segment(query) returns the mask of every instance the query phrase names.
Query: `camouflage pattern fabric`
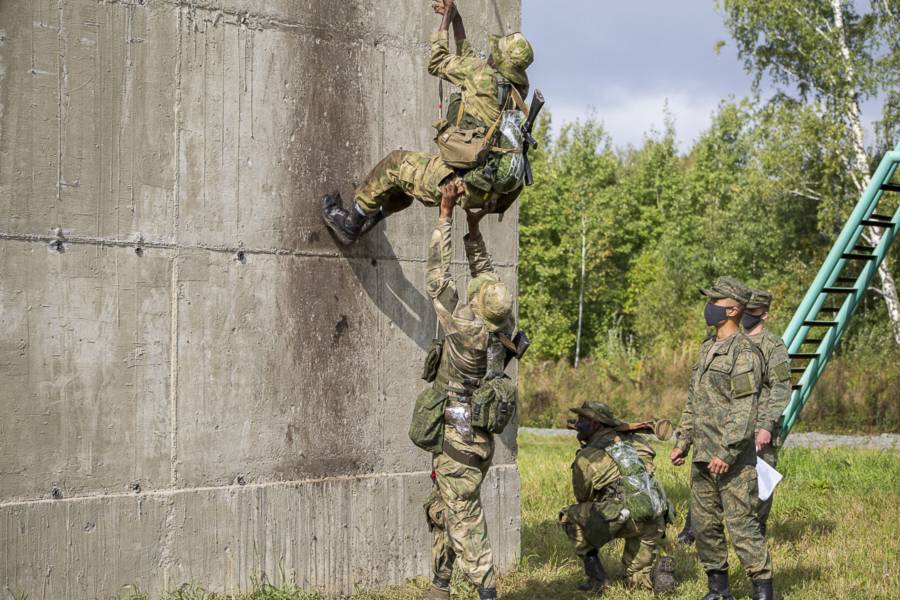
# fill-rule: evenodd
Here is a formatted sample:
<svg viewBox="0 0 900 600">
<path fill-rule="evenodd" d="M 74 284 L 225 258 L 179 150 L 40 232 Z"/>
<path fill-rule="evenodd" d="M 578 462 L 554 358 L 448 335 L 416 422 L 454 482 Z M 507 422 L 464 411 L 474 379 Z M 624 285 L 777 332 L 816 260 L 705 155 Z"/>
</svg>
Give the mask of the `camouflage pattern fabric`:
<svg viewBox="0 0 900 600">
<path fill-rule="evenodd" d="M 773 434 L 773 439 L 777 437 L 782 414 L 790 400 L 791 391 L 790 360 L 788 350 L 781 338 L 764 328 L 759 334 L 750 337 L 751 341 L 756 344 L 763 356 L 763 367 L 762 388 L 760 394 L 756 429 L 765 429 Z"/>
<path fill-rule="evenodd" d="M 687 402 L 682 415 L 676 446 L 686 453 L 693 446 L 693 461 L 705 463 L 716 457 L 731 465 L 754 465 L 756 460 L 755 449 L 755 428 L 757 420 L 758 401 L 762 372 L 762 366 L 758 351 L 746 334 L 735 332 L 714 349 L 715 337 L 708 338 L 701 346 L 697 363 L 693 367 Z"/>
<path fill-rule="evenodd" d="M 428 69 L 429 73 L 460 87 L 464 111 L 489 127 L 500 117 L 501 107 L 498 103 L 497 79 L 500 74 L 484 60 L 477 56 L 468 42 L 461 44 L 456 55 L 449 53 L 449 32 L 433 32 L 430 39 L 431 45 L 431 57 Z M 518 89 L 523 97 L 527 97 L 528 87 L 520 85 Z"/>
<path fill-rule="evenodd" d="M 494 449 L 492 436 L 479 429 L 474 429 L 474 441 L 468 444 L 454 427 L 446 427 L 445 442 L 457 450 L 478 457 L 481 463 L 479 467 L 463 465 L 443 453 L 433 455 L 433 466 L 435 480 L 432 493 L 425 505 L 426 516 L 433 536 L 432 553 L 432 567 L 435 576 L 444 579 L 451 579 L 454 566 L 458 567 L 474 586 L 481 588 L 492 588 L 496 586 L 496 576 L 480 496 L 480 487 L 490 465 Z"/>
<path fill-rule="evenodd" d="M 592 515 L 596 519 L 600 515 L 611 521 L 615 519 L 624 505 L 615 493 L 615 484 L 621 478 L 618 466 L 603 448 L 613 443 L 617 439 L 624 439 L 634 447 L 649 473 L 653 473 L 655 451 L 639 435 L 622 434 L 602 429 L 595 434 L 587 445 L 578 451 L 572 466 L 573 489 L 577 503 L 561 510 L 559 516 L 560 525 L 574 545 L 576 553 L 580 557 L 597 548 L 587 539 Z M 620 538 L 625 540 L 622 562 L 627 579 L 631 584 L 648 589 L 652 588 L 650 574 L 658 553 L 658 547 L 665 531 L 665 517 L 641 522 L 628 519 L 612 534 L 613 539 Z"/>
<path fill-rule="evenodd" d="M 757 515 L 759 501 L 756 468 L 751 465 L 734 465 L 725 475 L 715 475 L 709 472 L 706 463 L 693 462 L 691 476 L 691 517 L 695 532 L 698 555 L 705 571 L 728 569 L 727 561 L 728 551 L 724 528 L 728 529 L 735 551 L 749 577 L 753 579 L 772 579 L 771 559 L 764 538 L 761 533 Z"/>
<path fill-rule="evenodd" d="M 757 451 L 757 455 L 773 467 L 777 467 L 777 458 L 781 416 L 790 399 L 791 391 L 790 362 L 788 350 L 781 338 L 764 328 L 759 334 L 749 337 L 759 348 L 763 356 L 764 366 L 763 382 L 760 397 L 756 429 L 766 429 L 772 433 L 772 442 Z M 772 507 L 774 494 L 765 501 L 760 502 L 758 515 L 760 524 L 765 526 Z M 761 302 L 771 299 L 763 296 L 758 299 L 757 293 L 754 291 L 754 300 Z"/>
<path fill-rule="evenodd" d="M 452 248 L 451 242 L 452 218 L 441 218 L 431 237 L 426 267 L 426 290 L 432 302 L 445 337 L 444 348 L 436 382 L 453 390 L 473 392 L 489 370 L 493 373 L 503 372 L 504 364 L 489 364 L 489 355 L 495 361 L 503 361 L 505 352 L 488 352 L 488 344 L 500 344 L 491 333 L 491 328 L 473 309 L 471 304 L 461 304 L 451 272 Z M 482 237 L 474 239 L 467 235 L 463 240 L 472 278 L 483 277 L 487 274 L 496 274 Z M 503 333 L 511 333 L 511 328 Z"/>
<path fill-rule="evenodd" d="M 396 150 L 390 153 L 373 168 L 362 185 L 355 191 L 355 201 L 368 215 L 383 207 L 387 213 L 397 212 L 410 206 L 415 198 L 429 207 L 439 206 L 441 197 L 440 184 L 449 176 L 453 175 L 453 170 L 444 163 L 439 156 L 426 153 Z"/>
</svg>

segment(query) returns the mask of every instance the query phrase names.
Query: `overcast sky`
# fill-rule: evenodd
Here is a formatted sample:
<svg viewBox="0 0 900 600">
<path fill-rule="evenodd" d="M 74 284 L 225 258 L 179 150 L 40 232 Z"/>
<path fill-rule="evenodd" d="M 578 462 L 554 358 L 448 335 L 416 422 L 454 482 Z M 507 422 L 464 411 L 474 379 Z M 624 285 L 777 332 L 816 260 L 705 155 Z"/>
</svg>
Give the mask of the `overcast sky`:
<svg viewBox="0 0 900 600">
<path fill-rule="evenodd" d="M 542 89 L 552 114 L 556 130 L 562 122 L 586 117 L 593 108 L 616 145 L 640 144 L 646 132 L 663 126 L 663 108 L 666 101 L 676 120 L 676 130 L 681 149 L 685 151 L 710 122 L 710 116 L 721 100 L 731 96 L 741 98 L 751 93 L 751 78 L 745 71 L 713 0 L 634 0 L 630 2 L 603 0 L 523 0 L 523 30 L 535 48 L 535 62 L 528 72 L 533 86 Z M 864 116 L 877 118 L 878 108 L 866 106 Z M 717 55 L 715 46 L 720 39 L 727 42 Z"/>
</svg>

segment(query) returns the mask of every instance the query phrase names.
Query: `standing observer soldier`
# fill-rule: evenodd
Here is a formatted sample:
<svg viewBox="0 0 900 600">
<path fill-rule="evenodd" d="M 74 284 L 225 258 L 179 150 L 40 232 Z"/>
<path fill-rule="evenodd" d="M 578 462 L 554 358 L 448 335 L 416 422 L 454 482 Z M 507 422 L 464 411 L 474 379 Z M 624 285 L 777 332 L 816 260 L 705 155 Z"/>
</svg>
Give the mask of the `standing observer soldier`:
<svg viewBox="0 0 900 600">
<path fill-rule="evenodd" d="M 671 507 L 662 488 L 653 477 L 655 452 L 642 436 L 637 434 L 623 421 L 616 418 L 606 403 L 586 402 L 581 407 L 570 409 L 579 417 L 569 425 L 577 431 L 577 438 L 582 445 L 572 465 L 572 484 L 577 503 L 561 510 L 559 514 L 560 525 L 575 546 L 576 553 L 583 561 L 587 581 L 577 587 L 581 590 L 602 593 L 610 583 L 599 556 L 599 549 L 614 539 L 625 539 L 622 561 L 627 586 L 651 590 L 659 595 L 674 592 L 674 561 L 669 557 L 658 558 L 659 546 L 665 534 L 666 523 L 671 520 Z M 671 423 L 665 421 L 667 434 L 663 434 L 653 427 L 658 438 L 667 438 L 671 433 Z"/>
<path fill-rule="evenodd" d="M 682 417 L 676 445 L 669 456 L 674 465 L 682 465 L 689 450 L 693 448 L 691 474 L 691 507 L 698 554 L 708 578 L 708 593 L 702 600 L 734 600 L 729 588 L 727 559 L 728 551 L 723 524 L 727 526 L 736 553 L 752 582 L 754 600 L 773 600 L 773 587 L 771 559 L 758 522 L 758 493 L 754 431 L 757 423 L 758 401 L 762 377 L 762 362 L 758 350 L 750 339 L 740 331 L 741 315 L 750 298 L 750 291 L 739 281 L 730 277 L 719 277 L 712 288 L 701 290 L 709 299 L 704 311 L 707 324 L 716 328 L 716 334 L 702 343 L 697 363 L 693 367 L 687 402 Z"/>
<path fill-rule="evenodd" d="M 764 363 L 763 387 L 760 396 L 756 432 L 757 455 L 773 467 L 777 465 L 777 446 L 779 442 L 781 416 L 790 400 L 791 390 L 790 365 L 789 352 L 783 340 L 764 326 L 768 318 L 772 297 L 770 292 L 762 290 L 751 290 L 751 298 L 742 317 L 742 324 L 747 335 L 761 351 Z M 773 500 L 773 495 L 765 501 L 760 503 L 758 516 L 762 533 L 766 533 L 767 523 Z"/>
<path fill-rule="evenodd" d="M 388 215 L 409 207 L 415 198 L 428 207 L 437 206 L 441 200 L 441 185 L 449 183 L 457 184 L 461 207 L 466 208 L 485 208 L 493 212 L 502 212 L 515 201 L 522 189 L 520 184 L 513 189 L 495 190 L 490 176 L 468 177 L 467 169 L 454 167 L 448 164 L 443 156 L 420 152 L 395 150 L 379 162 L 356 191 L 353 206 L 348 210 L 342 209 L 339 193 L 328 194 L 322 198 L 323 218 L 341 243 L 349 245 Z M 441 27 L 431 36 L 431 54 L 429 73 L 460 87 L 459 101 L 449 103 L 447 119 L 469 131 L 496 132 L 502 110 L 517 107 L 525 113 L 523 98 L 527 97 L 529 85 L 526 69 L 533 61 L 533 48 L 521 33 L 490 37 L 491 54 L 486 61 L 478 57 L 467 40 L 462 18 L 456 9 L 454 0 L 438 0 L 432 3 L 435 12 L 442 15 Z M 457 50 L 456 56 L 449 52 L 449 27 L 452 22 Z M 495 177 L 497 169 L 490 171 Z"/>
<path fill-rule="evenodd" d="M 503 374 L 506 363 L 508 337 L 501 338 L 512 331 L 512 299 L 509 291 L 496 274 L 479 229 L 479 222 L 485 213 L 468 214 L 468 234 L 464 239 L 471 275 L 467 290 L 469 303 L 461 304 L 451 273 L 452 248 L 451 244 L 452 214 L 459 193 L 453 184 L 444 185 L 438 224 L 432 235 L 427 260 L 426 287 L 445 335 L 433 385 L 418 397 L 409 435 L 416 445 L 433 453 L 433 491 L 425 505 L 426 515 L 433 537 L 433 584 L 426 598 L 430 600 L 450 599 L 449 584 L 455 564 L 477 588 L 481 599 L 496 599 L 496 576 L 480 498 L 480 487 L 491 462 L 494 450 L 493 433 L 501 432 L 514 411 L 515 384 Z"/>
</svg>

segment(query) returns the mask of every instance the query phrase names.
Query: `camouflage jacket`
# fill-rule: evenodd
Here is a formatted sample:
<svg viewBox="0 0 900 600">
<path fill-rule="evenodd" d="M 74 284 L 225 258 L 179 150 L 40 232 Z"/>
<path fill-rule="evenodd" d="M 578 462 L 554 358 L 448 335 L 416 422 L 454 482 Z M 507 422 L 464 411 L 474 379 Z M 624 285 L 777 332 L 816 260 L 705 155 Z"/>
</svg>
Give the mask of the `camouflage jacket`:
<svg viewBox="0 0 900 600">
<path fill-rule="evenodd" d="M 604 499 L 604 491 L 620 479 L 620 472 L 616 463 L 604 449 L 613 442 L 617 436 L 632 444 L 649 472 L 653 474 L 655 451 L 640 436 L 620 434 L 606 430 L 601 430 L 594 435 L 588 444 L 579 450 L 572 465 L 572 482 L 575 498 L 579 503 L 596 501 L 602 503 Z"/>
<path fill-rule="evenodd" d="M 445 335 L 444 347 L 437 377 L 437 382 L 459 391 L 473 391 L 487 372 L 502 372 L 504 367 L 505 350 L 497 338 L 490 333 L 484 322 L 473 310 L 470 305 L 460 303 L 457 289 L 451 274 L 452 246 L 452 219 L 441 218 L 431 237 L 426 268 L 426 290 L 432 300 L 438 319 Z M 482 238 L 474 239 L 467 235 L 463 238 L 472 278 L 483 272 L 493 272 L 492 263 Z M 494 364 L 489 365 L 489 356 Z"/>
<path fill-rule="evenodd" d="M 449 52 L 449 32 L 434 32 L 431 37 L 431 57 L 428 69 L 429 73 L 460 87 L 465 112 L 479 119 L 489 127 L 500 117 L 501 108 L 498 103 L 497 80 L 502 76 L 484 60 L 476 55 L 468 41 L 463 41 L 455 55 Z M 527 96 L 527 90 L 519 89 L 523 97 Z"/>
<path fill-rule="evenodd" d="M 759 348 L 763 356 L 763 374 L 756 429 L 764 429 L 774 434 L 778 432 L 781 416 L 790 399 L 791 391 L 790 362 L 788 350 L 781 338 L 764 328 L 759 334 L 749 337 Z"/>
<path fill-rule="evenodd" d="M 758 350 L 744 333 L 738 332 L 726 338 L 707 362 L 707 357 L 715 342 L 715 337 L 708 338 L 701 346 L 698 361 L 693 367 L 687 402 L 682 415 L 676 446 L 686 453 L 693 446 L 693 462 L 709 462 L 714 456 L 731 465 L 740 464 L 755 465 L 755 428 L 757 420 L 758 401 L 762 377 L 762 362 Z"/>
</svg>

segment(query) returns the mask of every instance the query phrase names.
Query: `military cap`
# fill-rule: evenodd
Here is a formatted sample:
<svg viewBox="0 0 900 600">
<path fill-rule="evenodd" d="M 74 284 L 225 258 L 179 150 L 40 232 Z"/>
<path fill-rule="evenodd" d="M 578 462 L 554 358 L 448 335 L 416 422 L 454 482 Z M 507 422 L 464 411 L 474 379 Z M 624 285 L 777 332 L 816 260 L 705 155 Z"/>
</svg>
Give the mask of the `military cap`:
<svg viewBox="0 0 900 600">
<path fill-rule="evenodd" d="M 468 291 L 473 310 L 484 320 L 487 327 L 490 331 L 509 331 L 512 327 L 512 297 L 507 286 L 493 273 L 484 273 L 470 281 Z"/>
<path fill-rule="evenodd" d="M 528 86 L 528 78 L 526 72 L 527 67 L 533 62 L 534 56 L 531 45 L 522 33 L 517 32 L 505 36 L 489 35 L 489 42 L 495 65 L 499 73 L 516 85 Z"/>
<path fill-rule="evenodd" d="M 581 407 L 571 408 L 570 411 L 590 419 L 611 427 L 616 427 L 627 423 L 615 417 L 609 406 L 603 403 L 595 402 L 584 402 Z"/>
<path fill-rule="evenodd" d="M 751 309 L 762 308 L 768 310 L 771 304 L 772 296 L 770 292 L 763 290 L 752 289 L 751 292 L 751 297 L 746 307 Z"/>
<path fill-rule="evenodd" d="M 701 288 L 700 293 L 714 300 L 726 298 L 730 298 L 735 300 L 744 306 L 750 301 L 751 293 L 749 289 L 742 282 L 735 278 L 727 276 L 716 278 L 714 285 L 710 288 Z"/>
</svg>

